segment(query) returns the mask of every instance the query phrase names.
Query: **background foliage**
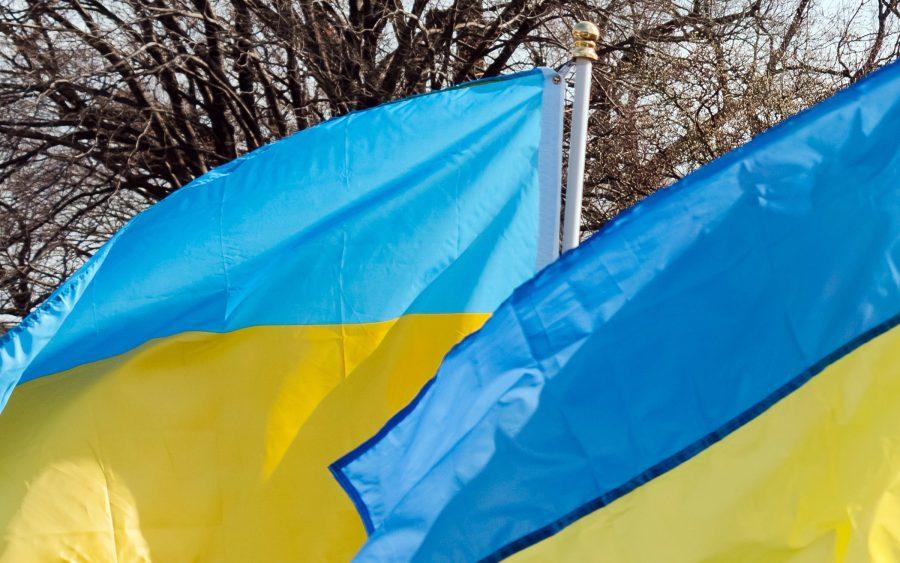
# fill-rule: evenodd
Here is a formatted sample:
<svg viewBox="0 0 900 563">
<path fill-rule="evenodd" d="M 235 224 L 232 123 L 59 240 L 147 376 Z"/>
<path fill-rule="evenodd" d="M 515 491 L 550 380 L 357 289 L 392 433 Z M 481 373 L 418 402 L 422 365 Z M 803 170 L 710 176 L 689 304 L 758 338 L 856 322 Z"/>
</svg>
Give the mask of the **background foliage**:
<svg viewBox="0 0 900 563">
<path fill-rule="evenodd" d="M 580 18 L 596 22 L 601 29 L 600 60 L 595 67 L 584 214 L 592 231 L 626 207 L 897 56 L 900 0 L 176 0 L 12 0 L 0 6 L 0 333 L 39 303 L 132 215 L 212 168 L 254 148 L 335 115 L 460 82 L 538 65 L 557 66 L 566 61 L 570 26 Z"/>
</svg>

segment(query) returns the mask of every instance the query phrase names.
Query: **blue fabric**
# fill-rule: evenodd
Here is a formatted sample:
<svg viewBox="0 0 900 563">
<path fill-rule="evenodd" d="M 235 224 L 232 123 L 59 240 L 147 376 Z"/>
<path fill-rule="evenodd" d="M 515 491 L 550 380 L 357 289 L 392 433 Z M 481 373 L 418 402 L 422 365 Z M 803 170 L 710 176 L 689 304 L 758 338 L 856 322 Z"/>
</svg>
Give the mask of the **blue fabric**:
<svg viewBox="0 0 900 563">
<path fill-rule="evenodd" d="M 514 292 L 485 326 L 448 354 L 433 383 L 377 436 L 332 466 L 360 499 L 374 529 L 358 560 L 471 560 L 506 555 L 566 525 L 582 511 L 596 507 L 687 458 L 762 405 L 849 344 L 895 322 L 900 304 L 900 66 L 893 65 L 766 133 L 643 202 Z"/>
<path fill-rule="evenodd" d="M 224 332 L 257 325 L 307 325 L 382 321 L 411 313 L 490 312 L 519 284 L 554 257 L 556 217 L 542 217 L 541 206 L 558 199 L 559 186 L 562 86 L 553 82 L 554 71 L 540 69 L 403 100 L 329 121 L 252 152 L 205 175 L 134 218 L 45 303 L 0 341 L 0 408 L 16 384 L 127 351 L 149 340 L 188 331 Z"/>
</svg>

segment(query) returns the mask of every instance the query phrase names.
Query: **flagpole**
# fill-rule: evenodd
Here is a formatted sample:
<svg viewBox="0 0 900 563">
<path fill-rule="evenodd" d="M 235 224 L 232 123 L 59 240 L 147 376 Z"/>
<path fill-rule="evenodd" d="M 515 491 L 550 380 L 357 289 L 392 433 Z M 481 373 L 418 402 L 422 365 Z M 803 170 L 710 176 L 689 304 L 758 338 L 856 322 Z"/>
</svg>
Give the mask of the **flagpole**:
<svg viewBox="0 0 900 563">
<path fill-rule="evenodd" d="M 564 252 L 577 246 L 580 242 L 581 220 L 587 129 L 592 71 L 592 63 L 598 58 L 595 48 L 595 43 L 599 37 L 599 29 L 592 23 L 583 21 L 577 23 L 573 29 L 574 46 L 572 53 L 575 69 L 574 91 L 567 172 L 565 214 L 564 218 L 562 252 Z"/>
</svg>

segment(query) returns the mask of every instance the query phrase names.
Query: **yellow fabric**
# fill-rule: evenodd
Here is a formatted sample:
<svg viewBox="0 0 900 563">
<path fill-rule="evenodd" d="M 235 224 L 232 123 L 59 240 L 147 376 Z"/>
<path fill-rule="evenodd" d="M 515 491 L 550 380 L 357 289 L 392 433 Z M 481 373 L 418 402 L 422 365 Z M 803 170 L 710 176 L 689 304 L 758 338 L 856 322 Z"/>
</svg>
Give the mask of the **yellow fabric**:
<svg viewBox="0 0 900 563">
<path fill-rule="evenodd" d="M 844 357 L 753 421 L 685 463 L 605 507 L 582 518 L 554 536 L 513 556 L 511 560 L 641 562 L 754 561 L 900 561 L 900 404 L 900 328 L 895 328 Z"/>
<path fill-rule="evenodd" d="M 225 334 L 189 333 L 154 341 L 128 354 L 29 382 L 16 389 L 0 418 L 0 519 L 4 531 L 0 559 L 6 561 L 309 561 L 349 559 L 365 540 L 364 530 L 352 504 L 326 469 L 329 464 L 370 436 L 411 399 L 436 370 L 444 354 L 465 335 L 479 328 L 487 316 L 481 314 L 409 315 L 395 321 L 356 325 L 256 327 Z"/>
</svg>

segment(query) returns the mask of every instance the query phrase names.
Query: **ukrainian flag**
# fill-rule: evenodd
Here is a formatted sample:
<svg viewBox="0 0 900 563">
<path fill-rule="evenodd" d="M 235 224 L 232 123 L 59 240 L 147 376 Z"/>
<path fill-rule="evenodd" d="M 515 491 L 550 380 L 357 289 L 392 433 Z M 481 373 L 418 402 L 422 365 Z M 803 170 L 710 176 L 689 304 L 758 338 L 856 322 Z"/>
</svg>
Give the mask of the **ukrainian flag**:
<svg viewBox="0 0 900 563">
<path fill-rule="evenodd" d="M 361 546 L 365 534 L 353 506 L 330 476 L 327 465 L 380 427 L 433 374 L 446 350 L 480 325 L 510 291 L 555 257 L 557 246 L 562 90 L 552 71 L 541 69 L 417 97 L 337 118 L 257 150 L 210 172 L 133 219 L 45 303 L 0 340 L 0 387 L 5 408 L 0 416 L 0 553 L 5 561 L 91 560 L 250 561 L 347 560 Z"/>
<path fill-rule="evenodd" d="M 900 559 L 900 241 L 900 64 L 894 64 L 757 138 L 638 205 L 514 292 L 479 332 L 451 351 L 431 384 L 379 433 L 334 465 L 374 529 L 359 560 L 493 560 L 689 562 L 698 561 L 887 561 Z"/>
</svg>

